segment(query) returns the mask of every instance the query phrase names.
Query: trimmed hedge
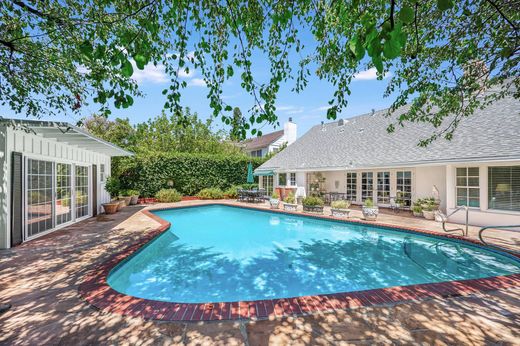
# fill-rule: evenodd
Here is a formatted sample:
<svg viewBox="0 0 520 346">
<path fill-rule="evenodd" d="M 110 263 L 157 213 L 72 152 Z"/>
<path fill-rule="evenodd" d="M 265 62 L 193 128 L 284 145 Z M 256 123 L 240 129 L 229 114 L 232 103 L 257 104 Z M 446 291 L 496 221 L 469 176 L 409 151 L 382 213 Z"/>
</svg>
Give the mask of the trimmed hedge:
<svg viewBox="0 0 520 346">
<path fill-rule="evenodd" d="M 225 190 L 232 186 L 246 184 L 248 163 L 251 161 L 254 169 L 262 164 L 264 160 L 260 158 L 252 158 L 245 156 L 227 156 L 203 154 L 177 153 L 166 153 L 143 157 L 138 156 L 114 159 L 112 165 L 112 175 L 119 177 L 122 188 L 139 190 L 142 197 L 153 197 L 158 190 L 174 188 L 183 195 L 195 195 L 200 191 L 206 188 L 217 188 Z"/>
</svg>

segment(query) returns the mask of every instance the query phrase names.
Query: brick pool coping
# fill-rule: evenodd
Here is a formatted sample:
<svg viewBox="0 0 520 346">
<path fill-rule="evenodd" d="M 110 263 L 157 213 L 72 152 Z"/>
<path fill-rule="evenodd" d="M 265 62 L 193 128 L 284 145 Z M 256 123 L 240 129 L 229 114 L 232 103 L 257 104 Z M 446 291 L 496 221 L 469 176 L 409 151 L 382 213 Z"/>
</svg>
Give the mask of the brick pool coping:
<svg viewBox="0 0 520 346">
<path fill-rule="evenodd" d="M 121 263 L 130 258 L 149 243 L 153 239 L 170 228 L 170 223 L 150 211 L 183 208 L 188 208 L 211 205 L 220 205 L 307 217 L 339 221 L 346 223 L 365 224 L 385 229 L 413 232 L 443 238 L 450 238 L 478 245 L 496 252 L 494 248 L 483 246 L 478 241 L 451 234 L 445 234 L 413 228 L 356 220 L 344 219 L 322 215 L 305 214 L 274 209 L 269 210 L 251 206 L 239 206 L 234 204 L 217 202 L 208 204 L 147 209 L 140 212 L 161 224 L 157 228 L 141 237 L 138 241 L 112 256 L 88 274 L 78 288 L 80 295 L 91 305 L 103 311 L 151 320 L 192 322 L 222 320 L 251 320 L 293 316 L 363 307 L 390 305 L 410 301 L 417 301 L 436 298 L 447 298 L 520 286 L 520 274 L 515 274 L 479 279 L 474 279 L 391 287 L 359 291 L 296 297 L 289 298 L 231 302 L 187 303 L 164 302 L 134 297 L 117 292 L 108 285 L 107 280 L 110 271 Z M 502 252 L 516 257 L 520 257 L 503 249 Z"/>
</svg>

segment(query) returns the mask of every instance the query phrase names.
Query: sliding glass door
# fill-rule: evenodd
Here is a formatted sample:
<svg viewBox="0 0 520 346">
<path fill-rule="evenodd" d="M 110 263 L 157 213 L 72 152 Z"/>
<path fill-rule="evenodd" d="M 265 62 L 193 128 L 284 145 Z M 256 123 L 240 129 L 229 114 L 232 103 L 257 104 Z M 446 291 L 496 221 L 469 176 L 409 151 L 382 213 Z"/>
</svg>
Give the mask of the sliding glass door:
<svg viewBox="0 0 520 346">
<path fill-rule="evenodd" d="M 56 216 L 56 225 L 60 225 L 72 221 L 72 167 L 70 164 L 58 163 L 56 165 L 56 200 L 55 204 Z"/>
<path fill-rule="evenodd" d="M 26 201 L 26 231 L 27 237 L 32 237 L 38 234 L 49 230 L 53 228 L 53 163 L 48 161 L 29 159 L 27 161 Z"/>
<path fill-rule="evenodd" d="M 76 218 L 81 218 L 88 215 L 89 195 L 89 183 L 88 166 L 81 166 L 77 165 L 76 168 L 75 183 Z"/>
</svg>

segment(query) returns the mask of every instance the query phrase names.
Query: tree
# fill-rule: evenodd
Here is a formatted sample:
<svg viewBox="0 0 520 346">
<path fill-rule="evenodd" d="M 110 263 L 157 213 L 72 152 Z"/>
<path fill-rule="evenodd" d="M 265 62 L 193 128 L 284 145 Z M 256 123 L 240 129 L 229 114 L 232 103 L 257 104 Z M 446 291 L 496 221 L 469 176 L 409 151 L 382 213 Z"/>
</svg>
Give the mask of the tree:
<svg viewBox="0 0 520 346">
<path fill-rule="evenodd" d="M 93 135 L 108 141 L 122 147 L 129 148 L 134 147 L 136 139 L 135 134 L 135 130 L 130 123 L 129 118 L 123 119 L 117 118 L 113 121 L 108 120 L 105 116 L 99 115 L 94 115 L 83 120 L 81 126 Z"/>
<path fill-rule="evenodd" d="M 397 93 L 391 110 L 411 101 L 411 106 L 405 114 L 399 116 L 389 130 L 410 121 L 430 122 L 439 129 L 421 144 L 440 136 L 450 138 L 458 123 L 476 109 L 507 95 L 518 97 L 520 44 L 518 3 L 514 0 L 435 0 L 375 0 L 363 1 L 304 0 L 282 1 L 260 0 L 193 1 L 173 2 L 162 0 L 51 0 L 32 2 L 22 0 L 0 2 L 0 101 L 16 111 L 35 116 L 48 112 L 78 111 L 91 98 L 106 116 L 109 102 L 118 107 L 130 107 L 140 91 L 131 77 L 135 68 L 142 69 L 148 64 L 163 64 L 172 82 L 163 92 L 167 100 L 163 108 L 182 119 L 181 91 L 187 84 L 178 80 L 179 72 L 195 68 L 201 71 L 208 87 L 208 99 L 214 115 L 230 126 L 233 107 L 221 98 L 223 82 L 239 72 L 242 86 L 255 101 L 240 134 L 244 138 L 246 130 L 261 136 L 260 128 L 266 123 L 278 124 L 275 102 L 282 83 L 294 82 L 294 92 L 305 89 L 312 73 L 332 84 L 336 91 L 330 96 L 327 118 L 334 119 L 348 104 L 349 86 L 357 72 L 374 66 L 380 78 L 390 70 L 394 76 L 388 83 L 387 94 Z M 263 81 L 253 74 L 252 55 L 263 55 L 270 64 L 270 76 Z"/>
<path fill-rule="evenodd" d="M 233 110 L 233 116 L 231 124 L 232 128 L 230 132 L 230 139 L 233 141 L 239 141 L 243 138 L 245 138 L 246 134 L 244 129 L 244 125 L 246 122 L 245 118 L 242 115 L 242 113 L 239 107 L 235 107 Z"/>
</svg>

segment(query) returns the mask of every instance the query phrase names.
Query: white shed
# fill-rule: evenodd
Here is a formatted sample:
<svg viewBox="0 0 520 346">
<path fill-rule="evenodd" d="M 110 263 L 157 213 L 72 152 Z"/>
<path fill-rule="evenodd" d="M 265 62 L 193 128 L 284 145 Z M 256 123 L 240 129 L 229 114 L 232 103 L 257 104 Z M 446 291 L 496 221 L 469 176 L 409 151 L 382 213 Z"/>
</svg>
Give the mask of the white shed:
<svg viewBox="0 0 520 346">
<path fill-rule="evenodd" d="M 0 217 L 0 248 L 7 248 L 38 237 L 102 212 L 101 204 L 109 201 L 110 197 L 104 188 L 105 180 L 110 174 L 112 156 L 129 156 L 133 154 L 117 146 L 91 135 L 87 132 L 68 123 L 26 120 L 0 119 Z"/>
</svg>

